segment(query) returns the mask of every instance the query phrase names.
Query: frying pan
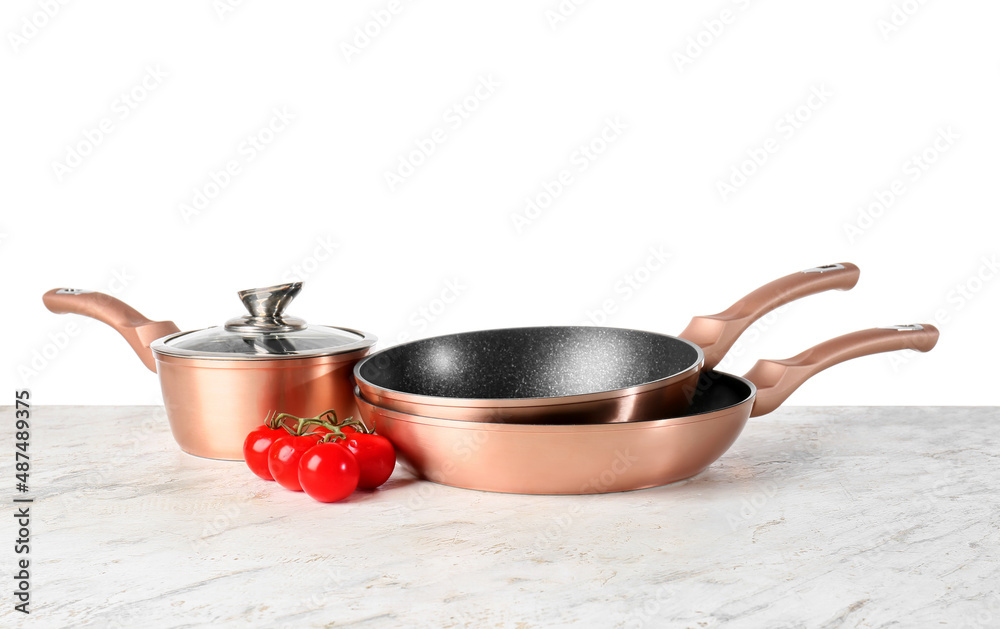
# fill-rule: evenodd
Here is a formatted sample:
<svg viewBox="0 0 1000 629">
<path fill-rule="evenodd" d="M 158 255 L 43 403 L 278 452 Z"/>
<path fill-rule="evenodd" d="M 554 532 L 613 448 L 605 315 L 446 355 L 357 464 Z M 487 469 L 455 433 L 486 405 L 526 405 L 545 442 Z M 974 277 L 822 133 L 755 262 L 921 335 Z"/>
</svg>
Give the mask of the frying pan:
<svg viewBox="0 0 1000 629">
<path fill-rule="evenodd" d="M 593 423 L 624 422 L 679 414 L 687 408 L 702 369 L 713 369 L 737 339 L 757 319 L 788 302 L 831 289 L 846 290 L 856 285 L 860 272 L 854 264 L 844 263 L 817 267 L 783 277 L 757 289 L 726 310 L 715 315 L 695 317 L 679 337 L 651 332 L 617 328 L 580 326 L 513 328 L 462 333 L 417 340 L 375 353 L 355 365 L 355 379 L 363 397 L 375 405 L 409 414 L 466 421 L 502 421 L 506 423 Z"/>
<path fill-rule="evenodd" d="M 365 423 L 392 441 L 404 466 L 422 478 L 450 486 L 498 492 L 530 494 L 589 494 L 633 490 L 663 485 L 696 475 L 718 459 L 737 439 L 748 419 L 772 412 L 808 378 L 838 363 L 862 356 L 905 349 L 927 352 L 937 343 L 938 329 L 926 324 L 872 329 L 848 334 L 820 344 L 787 360 L 759 360 L 743 378 L 712 371 L 703 372 L 689 411 L 683 417 L 623 423 L 571 425 L 519 424 L 463 421 L 417 416 L 373 405 L 355 388 L 360 413 Z"/>
</svg>

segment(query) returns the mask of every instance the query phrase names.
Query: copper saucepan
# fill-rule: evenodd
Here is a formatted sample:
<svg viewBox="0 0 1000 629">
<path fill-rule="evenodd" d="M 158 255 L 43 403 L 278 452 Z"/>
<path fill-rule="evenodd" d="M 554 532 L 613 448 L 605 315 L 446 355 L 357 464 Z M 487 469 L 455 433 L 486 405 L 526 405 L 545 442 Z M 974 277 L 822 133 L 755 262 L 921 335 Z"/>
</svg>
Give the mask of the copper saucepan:
<svg viewBox="0 0 1000 629">
<path fill-rule="evenodd" d="M 373 404 L 408 414 L 468 421 L 501 421 L 507 423 L 533 423 L 542 419 L 550 423 L 594 423 L 623 422 L 676 415 L 687 409 L 701 370 L 713 369 L 741 334 L 758 318 L 793 300 L 832 289 L 847 290 L 856 285 L 860 272 L 854 264 L 844 263 L 813 268 L 778 279 L 750 293 L 728 309 L 716 315 L 695 317 L 679 337 L 651 332 L 607 327 L 563 326 L 503 329 L 461 333 L 418 340 L 377 352 L 357 364 L 355 374 L 362 396 Z"/>
<path fill-rule="evenodd" d="M 698 389 L 687 415 L 665 419 L 622 423 L 577 425 L 511 424 L 463 421 L 417 416 L 380 407 L 366 401 L 356 388 L 362 419 L 394 443 L 403 465 L 422 478 L 460 488 L 523 494 L 588 494 L 632 490 L 658 486 L 691 477 L 707 468 L 733 445 L 749 418 L 770 413 L 807 379 L 828 367 L 860 356 L 905 349 L 928 351 L 937 343 L 938 331 L 931 325 L 916 325 L 871 329 L 848 334 L 820 344 L 790 359 L 758 361 L 743 378 L 712 371 L 702 372 Z"/>
<path fill-rule="evenodd" d="M 44 305 L 53 312 L 81 314 L 101 321 L 116 329 L 129 343 L 147 368 L 158 373 L 171 432 L 182 450 L 195 455 L 214 459 L 243 460 L 242 445 L 247 433 L 262 423 L 268 412 L 276 410 L 309 417 L 334 408 L 343 418 L 356 413 L 352 367 L 367 354 L 377 337 L 351 329 L 307 324 L 282 312 L 301 289 L 301 282 L 241 291 L 239 295 L 250 314 L 230 320 L 224 325 L 182 333 L 172 321 L 153 322 L 123 302 L 104 294 L 76 289 L 53 289 L 43 296 Z"/>
</svg>

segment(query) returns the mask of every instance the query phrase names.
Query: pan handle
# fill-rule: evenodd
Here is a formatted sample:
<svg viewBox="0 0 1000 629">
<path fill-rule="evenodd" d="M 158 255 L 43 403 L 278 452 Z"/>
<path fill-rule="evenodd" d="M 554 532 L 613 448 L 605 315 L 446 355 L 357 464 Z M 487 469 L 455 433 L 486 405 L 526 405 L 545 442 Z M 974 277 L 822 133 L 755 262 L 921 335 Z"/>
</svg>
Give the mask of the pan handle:
<svg viewBox="0 0 1000 629">
<path fill-rule="evenodd" d="M 860 271 L 856 265 L 849 263 L 840 263 L 816 267 L 792 274 L 771 282 L 747 295 L 724 311 L 714 315 L 694 317 L 685 329 L 679 336 L 698 345 L 704 352 L 704 370 L 714 369 L 722 359 L 742 333 L 761 317 L 787 303 L 811 295 L 830 290 L 848 290 L 854 287 L 859 279 Z"/>
<path fill-rule="evenodd" d="M 174 323 L 169 321 L 154 322 L 142 315 L 130 306 L 111 296 L 98 292 L 79 289 L 60 288 L 50 290 L 43 295 L 43 303 L 51 311 L 57 314 L 78 314 L 98 320 L 112 327 L 125 338 L 147 368 L 156 373 L 156 365 L 150 345 L 154 340 L 181 331 Z"/>
<path fill-rule="evenodd" d="M 817 345 L 791 358 L 780 360 L 759 360 L 744 377 L 754 383 L 758 392 L 750 416 L 755 417 L 769 413 L 777 408 L 804 382 L 818 373 L 836 364 L 863 356 L 906 349 L 911 349 L 923 352 L 930 351 L 937 342 L 940 333 L 934 326 L 927 324 L 910 325 L 868 329 L 844 335 Z"/>
</svg>

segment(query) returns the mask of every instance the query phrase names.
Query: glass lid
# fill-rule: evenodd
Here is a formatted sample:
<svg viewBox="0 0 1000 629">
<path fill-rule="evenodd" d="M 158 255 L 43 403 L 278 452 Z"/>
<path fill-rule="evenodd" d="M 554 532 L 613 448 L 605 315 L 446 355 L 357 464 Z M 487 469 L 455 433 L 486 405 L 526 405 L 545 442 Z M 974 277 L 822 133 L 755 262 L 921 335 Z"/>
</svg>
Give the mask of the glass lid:
<svg viewBox="0 0 1000 629">
<path fill-rule="evenodd" d="M 349 329 L 307 324 L 301 319 L 284 315 L 283 311 L 301 290 L 301 281 L 271 287 L 244 290 L 238 293 L 250 314 L 228 320 L 225 325 L 173 335 L 155 343 L 153 347 L 158 352 L 169 355 L 225 358 L 230 360 L 249 359 L 266 359 L 347 353 L 372 346 L 378 340 L 372 335 Z"/>
</svg>

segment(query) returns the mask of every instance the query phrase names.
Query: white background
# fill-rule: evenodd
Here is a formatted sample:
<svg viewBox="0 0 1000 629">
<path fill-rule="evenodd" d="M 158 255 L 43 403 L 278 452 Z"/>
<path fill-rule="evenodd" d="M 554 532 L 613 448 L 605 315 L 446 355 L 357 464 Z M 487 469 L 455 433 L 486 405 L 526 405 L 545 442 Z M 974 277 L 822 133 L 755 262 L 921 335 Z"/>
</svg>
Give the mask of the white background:
<svg viewBox="0 0 1000 629">
<path fill-rule="evenodd" d="M 65 285 L 111 291 L 153 319 L 173 319 L 183 330 L 219 324 L 242 311 L 236 290 L 305 275 L 305 289 L 290 311 L 312 322 L 363 328 L 391 343 L 408 338 L 490 327 L 582 323 L 609 298 L 617 308 L 605 323 L 677 334 L 692 315 L 716 312 L 759 284 L 800 269 L 839 260 L 858 263 L 863 277 L 854 291 L 810 297 L 772 318 L 727 366 L 740 373 L 759 357 L 784 358 L 830 336 L 875 325 L 937 320 L 943 333 L 937 349 L 896 366 L 885 357 L 865 358 L 822 374 L 791 397 L 790 404 L 999 404 L 995 365 L 999 291 L 984 260 L 1000 255 L 996 194 L 1000 51 L 998 3 L 837 2 L 589 2 L 554 24 L 555 2 L 404 2 L 384 27 L 387 3 L 246 2 L 224 13 L 219 2 L 74 2 L 45 13 L 36 1 L 7 0 L 1 14 L 0 265 L 4 272 L 5 388 L 28 385 L 39 403 L 156 404 L 158 384 L 111 329 L 96 322 L 48 313 L 39 301 L 44 290 Z M 573 180 L 536 219 L 518 232 L 511 220 L 565 168 Z M 186 222 L 180 211 L 232 159 L 242 169 L 202 212 Z M 385 176 L 439 128 L 445 137 L 402 184 L 390 189 Z M 723 198 L 718 185 L 770 138 L 776 148 L 739 189 Z M 904 191 L 854 239 L 844 229 L 896 179 Z M 251 161 L 240 145 L 268 124 L 276 107 L 295 116 Z M 112 129 L 68 175 L 54 167 L 107 117 Z M 626 127 L 584 171 L 573 153 L 599 136 L 609 118 Z M 929 149 L 942 130 L 957 138 L 916 178 L 911 159 Z M 644 275 L 650 247 L 669 252 L 667 263 Z M 631 296 L 615 288 L 637 271 L 648 280 Z M 777 122 L 790 113 L 799 116 L 793 134 Z M 499 86 L 475 99 L 476 85 L 492 81 Z M 72 320 L 79 332 L 55 346 Z M 452 109 L 471 97 L 465 119 Z M 808 98 L 813 90 L 832 94 L 823 101 Z M 318 243 L 338 243 L 331 256 Z M 131 108 L 120 97 L 135 89 Z"/>
</svg>

